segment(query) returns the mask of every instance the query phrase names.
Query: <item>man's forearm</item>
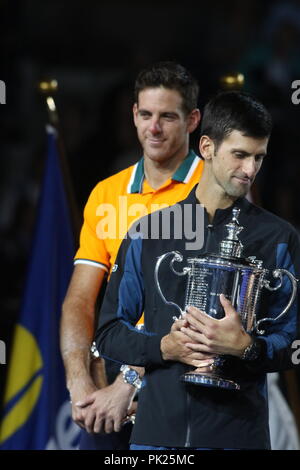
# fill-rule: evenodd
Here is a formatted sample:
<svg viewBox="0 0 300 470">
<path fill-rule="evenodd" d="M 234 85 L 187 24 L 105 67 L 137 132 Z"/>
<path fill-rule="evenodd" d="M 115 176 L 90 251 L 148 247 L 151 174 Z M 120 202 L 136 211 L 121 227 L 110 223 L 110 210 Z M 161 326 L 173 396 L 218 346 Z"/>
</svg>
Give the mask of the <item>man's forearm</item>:
<svg viewBox="0 0 300 470">
<path fill-rule="evenodd" d="M 75 301 L 66 301 L 63 306 L 61 325 L 60 339 L 61 353 L 65 367 L 68 389 L 73 383 L 87 380 L 91 380 L 90 375 L 90 369 L 91 357 L 90 348 L 93 337 L 94 325 L 94 310 L 92 306 L 88 306 L 83 302 Z"/>
</svg>

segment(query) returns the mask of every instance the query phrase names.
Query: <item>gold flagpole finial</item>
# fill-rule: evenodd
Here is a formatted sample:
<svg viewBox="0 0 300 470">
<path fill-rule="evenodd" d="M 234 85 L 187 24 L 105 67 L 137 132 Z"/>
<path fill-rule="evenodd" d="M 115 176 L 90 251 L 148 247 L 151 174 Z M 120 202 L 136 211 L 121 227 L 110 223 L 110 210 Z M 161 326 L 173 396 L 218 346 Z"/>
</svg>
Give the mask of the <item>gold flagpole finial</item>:
<svg viewBox="0 0 300 470">
<path fill-rule="evenodd" d="M 57 114 L 55 102 L 53 98 L 53 95 L 57 92 L 58 86 L 57 80 L 53 79 L 44 79 L 46 80 L 41 80 L 38 85 L 39 90 L 40 94 L 45 96 L 46 98 L 47 107 L 49 116 L 50 123 L 55 126 L 58 124 L 58 116 Z"/>
<path fill-rule="evenodd" d="M 238 72 L 233 72 L 235 73 L 228 73 L 220 77 L 220 82 L 222 89 L 227 90 L 240 90 L 244 87 L 245 81 L 244 75 L 242 73 Z"/>
<path fill-rule="evenodd" d="M 42 94 L 46 94 L 51 95 L 55 93 L 57 91 L 58 85 L 57 81 L 54 79 L 49 79 L 45 80 L 41 80 L 39 83 L 39 89 Z"/>
</svg>

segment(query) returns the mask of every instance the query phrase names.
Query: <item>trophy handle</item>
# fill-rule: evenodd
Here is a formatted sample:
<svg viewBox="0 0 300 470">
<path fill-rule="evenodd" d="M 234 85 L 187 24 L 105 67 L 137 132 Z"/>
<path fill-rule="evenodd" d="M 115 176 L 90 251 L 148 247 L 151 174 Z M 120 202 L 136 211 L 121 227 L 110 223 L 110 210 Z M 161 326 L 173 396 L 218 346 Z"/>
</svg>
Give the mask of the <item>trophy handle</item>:
<svg viewBox="0 0 300 470">
<path fill-rule="evenodd" d="M 173 272 L 177 275 L 179 276 L 183 276 L 187 274 L 188 273 L 190 269 L 187 267 L 184 268 L 182 272 L 178 272 L 174 269 L 173 264 L 175 262 L 182 262 L 183 258 L 182 254 L 176 251 L 171 251 L 173 252 L 168 252 L 163 255 L 159 256 L 157 261 L 154 274 L 156 286 L 159 294 L 165 304 L 173 306 L 177 308 L 178 309 L 180 313 L 179 317 L 173 317 L 173 320 L 179 320 L 185 312 L 180 308 L 180 306 L 173 302 L 169 301 L 167 301 L 162 292 L 159 282 L 158 275 L 160 267 L 161 264 L 164 259 L 173 254 L 173 258 L 170 262 L 170 267 Z"/>
<path fill-rule="evenodd" d="M 270 281 L 266 280 L 263 281 L 263 286 L 267 288 L 270 291 L 275 291 L 281 288 L 282 284 L 282 277 L 284 274 L 287 275 L 291 282 L 292 286 L 292 291 L 291 296 L 288 303 L 279 315 L 275 318 L 263 318 L 257 322 L 255 328 L 258 334 L 264 334 L 265 330 L 260 330 L 259 327 L 260 324 L 265 321 L 269 321 L 273 322 L 278 320 L 280 318 L 285 315 L 285 314 L 290 308 L 295 298 L 297 290 L 297 284 L 298 280 L 288 271 L 284 269 L 277 269 L 272 272 L 273 278 L 278 278 L 281 280 L 277 286 L 273 287 L 270 286 Z"/>
</svg>

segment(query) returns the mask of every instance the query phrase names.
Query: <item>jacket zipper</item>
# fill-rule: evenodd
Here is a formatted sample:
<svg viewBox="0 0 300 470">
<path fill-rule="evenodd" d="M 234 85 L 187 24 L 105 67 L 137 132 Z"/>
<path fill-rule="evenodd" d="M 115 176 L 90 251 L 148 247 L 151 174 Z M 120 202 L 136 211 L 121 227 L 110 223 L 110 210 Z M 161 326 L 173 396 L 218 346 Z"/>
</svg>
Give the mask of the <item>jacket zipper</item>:
<svg viewBox="0 0 300 470">
<path fill-rule="evenodd" d="M 205 215 L 204 213 L 205 221 L 205 226 L 207 230 L 207 236 L 205 242 L 205 246 L 203 250 L 201 251 L 205 254 L 209 253 L 210 252 L 210 248 L 212 237 L 212 233 L 214 229 L 214 227 L 213 223 L 210 222 L 209 219 L 206 209 L 205 210 Z"/>
</svg>

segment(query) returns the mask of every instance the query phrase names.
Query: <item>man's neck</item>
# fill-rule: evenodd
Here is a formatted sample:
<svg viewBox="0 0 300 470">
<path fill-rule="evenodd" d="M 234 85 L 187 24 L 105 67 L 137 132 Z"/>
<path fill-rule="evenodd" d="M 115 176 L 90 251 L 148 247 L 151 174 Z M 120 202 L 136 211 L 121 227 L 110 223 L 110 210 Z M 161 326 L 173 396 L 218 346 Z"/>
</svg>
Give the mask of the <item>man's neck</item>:
<svg viewBox="0 0 300 470">
<path fill-rule="evenodd" d="M 231 197 L 226 194 L 222 188 L 213 183 L 211 179 L 209 174 L 204 170 L 201 180 L 196 189 L 196 197 L 200 203 L 204 206 L 208 214 L 211 223 L 213 219 L 217 209 L 225 209 L 231 206 L 237 198 Z"/>
<path fill-rule="evenodd" d="M 176 171 L 178 169 L 185 158 L 187 156 L 188 150 L 186 150 L 175 157 L 169 159 L 169 160 L 162 162 L 155 161 L 150 159 L 146 157 L 144 159 L 144 167 L 145 177 L 150 186 L 154 189 L 157 189 L 163 185 Z"/>
</svg>

